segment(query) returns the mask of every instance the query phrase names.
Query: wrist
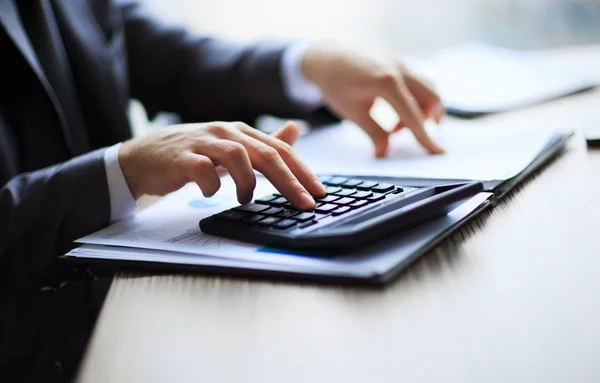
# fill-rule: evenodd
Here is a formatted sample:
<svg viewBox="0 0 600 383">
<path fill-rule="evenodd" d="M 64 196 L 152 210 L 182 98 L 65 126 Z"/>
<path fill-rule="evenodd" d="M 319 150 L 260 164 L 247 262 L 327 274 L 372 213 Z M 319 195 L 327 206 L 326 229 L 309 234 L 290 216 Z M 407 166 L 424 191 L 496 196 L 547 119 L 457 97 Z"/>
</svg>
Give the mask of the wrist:
<svg viewBox="0 0 600 383">
<path fill-rule="evenodd" d="M 139 185 L 139 181 L 133 170 L 131 169 L 135 167 L 132 165 L 134 156 L 133 155 L 134 151 L 133 148 L 134 146 L 132 140 L 130 140 L 123 143 L 120 147 L 118 153 L 118 160 L 124 177 L 131 193 L 134 199 L 138 199 L 144 194 L 141 190 L 141 185 Z"/>
</svg>

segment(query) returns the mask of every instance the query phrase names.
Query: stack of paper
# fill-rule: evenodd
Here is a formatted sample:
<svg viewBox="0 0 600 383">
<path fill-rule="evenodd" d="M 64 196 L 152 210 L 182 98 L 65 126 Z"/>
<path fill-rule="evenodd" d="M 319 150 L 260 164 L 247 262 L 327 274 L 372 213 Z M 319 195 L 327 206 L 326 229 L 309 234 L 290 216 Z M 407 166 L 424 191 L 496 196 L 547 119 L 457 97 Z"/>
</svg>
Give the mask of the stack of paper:
<svg viewBox="0 0 600 383">
<path fill-rule="evenodd" d="M 370 278 L 388 273 L 402 262 L 406 262 L 455 225 L 480 208 L 489 199 L 490 193 L 482 193 L 444 217 L 360 252 L 334 257 L 317 257 L 310 255 L 296 254 L 216 237 L 202 233 L 198 224 L 201 219 L 236 205 L 235 188 L 231 178 L 223 177 L 221 190 L 213 198 L 204 198 L 195 184 L 189 184 L 180 190 L 168 196 L 130 220 L 116 223 L 76 242 L 84 244 L 66 254 L 66 259 L 116 261 L 118 265 L 127 262 L 177 265 L 182 267 L 255 270 L 264 273 L 287 273 L 306 275 L 323 275 L 350 278 Z M 273 192 L 273 187 L 263 177 L 258 177 L 255 198 Z"/>
<path fill-rule="evenodd" d="M 575 68 L 558 66 L 527 52 L 516 51 L 475 42 L 462 44 L 437 51 L 428 56 L 407 58 L 409 66 L 433 82 L 449 112 L 459 115 L 473 115 L 506 111 L 546 101 L 587 89 L 598 85 L 598 79 Z"/>
</svg>

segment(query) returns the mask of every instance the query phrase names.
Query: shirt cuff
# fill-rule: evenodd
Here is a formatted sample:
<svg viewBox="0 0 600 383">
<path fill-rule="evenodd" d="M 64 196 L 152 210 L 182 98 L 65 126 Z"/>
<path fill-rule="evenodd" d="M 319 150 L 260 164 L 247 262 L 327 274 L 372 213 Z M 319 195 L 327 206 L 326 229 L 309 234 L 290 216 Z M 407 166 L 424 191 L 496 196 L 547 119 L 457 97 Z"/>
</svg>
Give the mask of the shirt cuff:
<svg viewBox="0 0 600 383">
<path fill-rule="evenodd" d="M 121 169 L 118 158 L 118 154 L 121 143 L 120 143 L 105 149 L 104 158 L 108 185 L 111 210 L 110 218 L 112 222 L 122 220 L 130 217 L 134 215 L 137 207 L 136 201 L 133 197 L 130 191 Z"/>
<path fill-rule="evenodd" d="M 324 104 L 322 95 L 320 89 L 306 78 L 302 72 L 302 61 L 307 50 L 311 45 L 307 43 L 295 43 L 286 48 L 282 57 L 282 77 L 285 91 L 290 99 L 304 108 L 311 110 L 317 109 Z"/>
</svg>

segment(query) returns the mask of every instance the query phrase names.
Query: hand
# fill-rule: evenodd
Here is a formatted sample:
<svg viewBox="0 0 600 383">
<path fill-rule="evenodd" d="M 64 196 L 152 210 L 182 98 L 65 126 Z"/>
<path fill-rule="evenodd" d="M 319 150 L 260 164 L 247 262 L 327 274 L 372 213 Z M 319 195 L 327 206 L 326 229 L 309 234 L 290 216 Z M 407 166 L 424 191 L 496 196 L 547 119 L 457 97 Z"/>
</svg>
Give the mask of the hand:
<svg viewBox="0 0 600 383">
<path fill-rule="evenodd" d="M 376 157 L 383 157 L 387 155 L 388 149 L 389 135 L 405 127 L 410 129 L 420 144 L 431 153 L 443 153 L 443 149 L 434 143 L 424 130 L 424 120 L 432 118 L 439 124 L 444 114 L 444 109 L 436 92 L 425 82 L 412 73 L 401 63 L 393 61 L 377 60 L 363 54 L 344 49 L 338 46 L 316 45 L 306 51 L 302 64 L 302 69 L 306 78 L 320 88 L 324 98 L 331 109 L 342 117 L 355 123 L 367 133 L 374 143 Z M 368 115 L 377 97 L 383 97 L 394 109 L 400 117 L 400 123 L 389 133 Z"/>
<path fill-rule="evenodd" d="M 215 122 L 172 126 L 149 135 L 131 140 L 122 144 L 119 153 L 119 162 L 126 180 L 135 199 L 144 194 L 164 195 L 180 188 L 189 182 L 196 182 L 205 197 L 213 196 L 221 186 L 216 167 L 220 164 L 227 169 L 236 184 L 238 201 L 243 204 L 251 202 L 256 181 L 253 169 L 259 170 L 296 208 L 307 210 L 314 207 L 315 202 L 312 196 L 322 197 L 326 192 L 321 182 L 306 166 L 299 161 L 290 145 L 298 138 L 299 130 L 295 124 L 289 123 L 271 136 L 241 123 Z"/>
</svg>

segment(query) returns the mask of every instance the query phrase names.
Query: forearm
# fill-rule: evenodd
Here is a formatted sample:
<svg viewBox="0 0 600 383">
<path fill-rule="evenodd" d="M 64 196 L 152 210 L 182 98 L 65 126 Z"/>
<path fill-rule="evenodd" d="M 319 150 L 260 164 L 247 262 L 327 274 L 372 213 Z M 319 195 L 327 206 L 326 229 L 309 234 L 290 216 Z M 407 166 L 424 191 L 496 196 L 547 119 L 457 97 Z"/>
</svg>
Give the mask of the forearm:
<svg viewBox="0 0 600 383">
<path fill-rule="evenodd" d="M 15 177 L 0 189 L 0 269 L 2 284 L 27 286 L 44 280 L 49 270 L 56 262 L 56 256 L 65 253 L 72 245 L 73 240 L 95 231 L 108 224 L 110 216 L 110 205 L 104 161 L 104 150 L 98 150 L 55 166 Z"/>
<path fill-rule="evenodd" d="M 164 26 L 151 16 L 145 13 L 143 7 L 133 3 L 122 7 L 127 43 L 131 91 L 133 97 L 141 100 L 150 114 L 161 111 L 176 112 L 186 122 L 211 121 L 219 120 L 232 121 L 238 120 L 252 124 L 258 115 L 269 114 L 285 118 L 295 118 L 321 121 L 334 119 L 330 113 L 326 115 L 324 110 L 308 109 L 293 100 L 287 91 L 282 72 L 282 61 L 287 44 L 265 43 L 250 45 L 242 45 L 204 37 L 195 37 L 182 30 Z"/>
</svg>

